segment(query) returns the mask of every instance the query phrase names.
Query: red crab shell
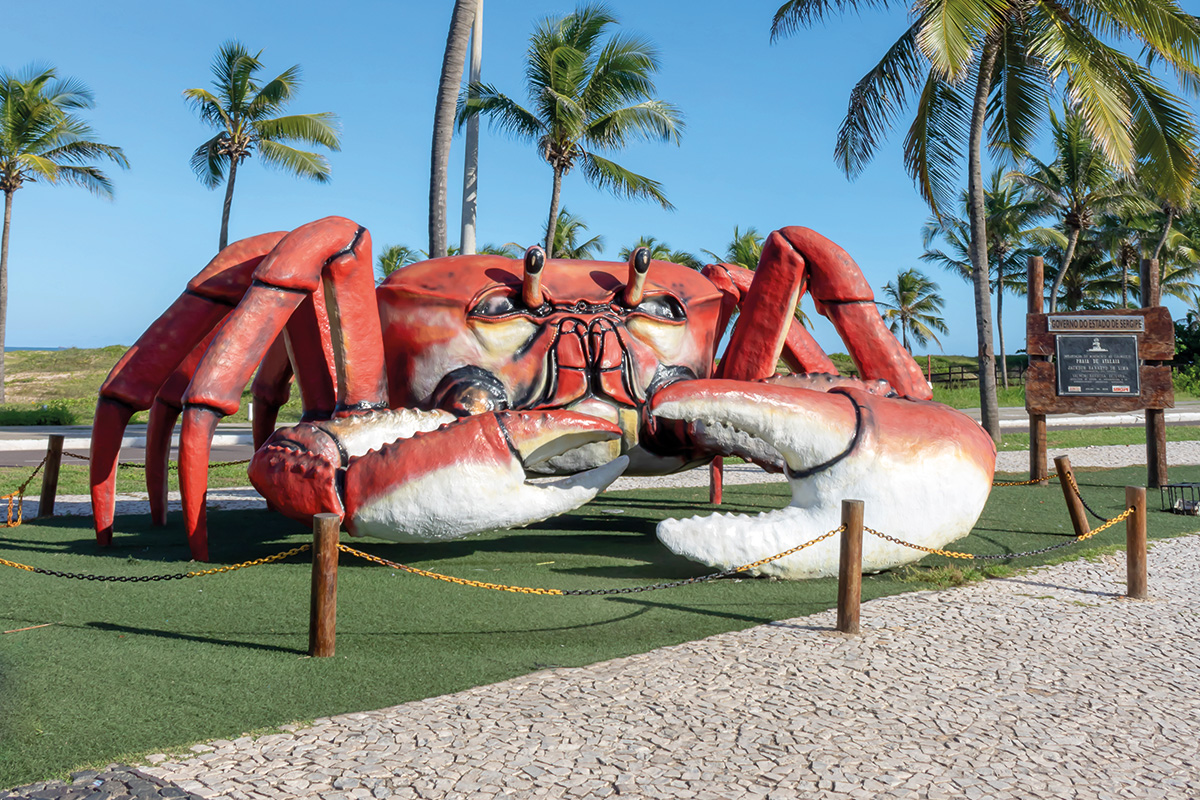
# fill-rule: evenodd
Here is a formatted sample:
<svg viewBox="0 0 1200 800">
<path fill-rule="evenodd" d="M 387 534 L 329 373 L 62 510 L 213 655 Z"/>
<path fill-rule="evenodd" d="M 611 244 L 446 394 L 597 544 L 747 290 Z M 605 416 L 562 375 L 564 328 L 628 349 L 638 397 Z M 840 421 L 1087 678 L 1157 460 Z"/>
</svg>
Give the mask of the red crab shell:
<svg viewBox="0 0 1200 800">
<path fill-rule="evenodd" d="M 522 303 L 523 261 L 496 256 L 454 256 L 410 265 L 393 273 L 377 290 L 387 364 L 390 406 L 430 408 L 439 404 L 438 387 L 457 370 L 472 368 L 487 372 L 502 385 L 506 405 L 515 409 L 571 408 L 621 424 L 625 434 L 621 451 L 630 451 L 638 440 L 645 404 L 652 385 L 666 377 L 708 377 L 711 373 L 722 293 L 702 274 L 677 264 L 652 260 L 646 277 L 642 302 L 630 308 L 623 301 L 629 267 L 624 263 L 550 259 L 541 272 L 542 307 L 532 310 Z"/>
</svg>

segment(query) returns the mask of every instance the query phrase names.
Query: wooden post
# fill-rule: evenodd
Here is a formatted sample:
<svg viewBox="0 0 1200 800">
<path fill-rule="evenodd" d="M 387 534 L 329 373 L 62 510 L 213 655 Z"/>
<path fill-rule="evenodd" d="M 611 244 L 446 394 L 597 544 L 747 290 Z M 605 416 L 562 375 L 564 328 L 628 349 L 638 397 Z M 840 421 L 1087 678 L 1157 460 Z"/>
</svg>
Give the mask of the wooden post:
<svg viewBox="0 0 1200 800">
<path fill-rule="evenodd" d="M 1147 485 L 1151 488 L 1159 488 L 1168 483 L 1168 474 L 1165 415 L 1163 409 L 1145 409 L 1145 420 L 1148 476 Z M 1161 305 L 1161 294 L 1159 266 L 1157 259 L 1141 259 L 1141 304 L 1146 308 Z"/>
<path fill-rule="evenodd" d="M 1126 519 L 1127 549 L 1127 596 L 1131 598 L 1144 599 L 1148 596 L 1147 589 L 1147 522 L 1146 489 L 1142 487 L 1126 486 L 1126 508 L 1132 507 L 1135 511 Z"/>
<path fill-rule="evenodd" d="M 927 353 L 927 380 L 932 387 L 932 366 L 931 355 Z"/>
<path fill-rule="evenodd" d="M 860 632 L 859 620 L 860 616 L 862 569 L 862 545 L 864 502 L 860 500 L 843 500 L 841 521 L 845 528 L 841 535 L 838 593 L 837 630 L 844 633 L 856 634 Z"/>
<path fill-rule="evenodd" d="M 1054 459 L 1055 466 L 1059 477 L 1059 481 L 1070 516 L 1076 536 L 1081 536 L 1091 531 L 1085 509 L 1080 498 L 1073 488 L 1074 482 L 1068 477 L 1071 473 L 1070 461 L 1068 456 L 1061 456 Z"/>
<path fill-rule="evenodd" d="M 313 516 L 313 550 L 310 615 L 309 655 L 315 657 L 329 657 L 335 654 L 338 547 L 340 520 L 338 514 L 322 513 Z"/>
<path fill-rule="evenodd" d="M 718 505 L 722 504 L 723 486 L 723 457 L 717 456 L 710 464 L 710 504 Z"/>
<path fill-rule="evenodd" d="M 45 463 L 43 467 L 43 478 L 38 510 L 38 517 L 52 517 L 54 513 L 55 500 L 57 491 L 64 440 L 64 435 L 58 434 L 50 434 L 48 442 Z"/>
<path fill-rule="evenodd" d="M 1037 480 L 1039 486 L 1048 486 L 1048 479 L 1046 429 L 1046 415 L 1037 413 L 1029 413 L 1030 463 L 1030 481 Z M 1027 288 L 1028 304 L 1027 309 L 1029 314 L 1039 314 L 1043 312 L 1044 294 L 1044 266 L 1042 256 L 1030 256 L 1027 262 Z"/>
</svg>

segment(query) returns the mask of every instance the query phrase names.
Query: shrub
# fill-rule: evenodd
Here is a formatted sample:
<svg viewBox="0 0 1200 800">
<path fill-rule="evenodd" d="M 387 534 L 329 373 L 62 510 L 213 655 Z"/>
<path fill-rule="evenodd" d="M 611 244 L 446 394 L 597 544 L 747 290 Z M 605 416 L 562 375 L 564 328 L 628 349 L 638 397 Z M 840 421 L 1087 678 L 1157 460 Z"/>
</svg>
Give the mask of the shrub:
<svg viewBox="0 0 1200 800">
<path fill-rule="evenodd" d="M 12 426 L 59 425 L 71 425 L 76 423 L 77 417 L 65 401 L 51 401 L 45 404 L 32 404 L 28 406 L 0 406 L 0 425 Z"/>
</svg>

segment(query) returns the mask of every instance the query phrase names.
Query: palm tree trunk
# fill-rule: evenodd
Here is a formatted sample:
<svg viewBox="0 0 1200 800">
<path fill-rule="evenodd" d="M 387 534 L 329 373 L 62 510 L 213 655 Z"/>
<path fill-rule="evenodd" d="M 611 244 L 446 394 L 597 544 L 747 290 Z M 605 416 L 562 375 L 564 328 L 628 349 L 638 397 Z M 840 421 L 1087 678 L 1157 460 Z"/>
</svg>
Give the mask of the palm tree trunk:
<svg viewBox="0 0 1200 800">
<path fill-rule="evenodd" d="M 1003 277 L 1003 266 L 998 264 L 997 299 L 996 325 L 1000 352 L 1001 370 L 1003 387 L 1007 390 L 1009 386 L 1009 382 L 1007 368 L 1002 309 L 1004 288 Z"/>
<path fill-rule="evenodd" d="M 985 195 L 981 161 L 981 144 L 987 103 L 991 87 L 993 71 L 1001 43 L 995 36 L 989 36 L 984 43 L 978 72 L 979 76 L 973 102 L 968 153 L 968 182 L 971 262 L 977 325 L 978 358 L 977 363 L 980 391 L 981 424 L 997 444 L 1001 441 L 996 383 L 991 311 L 990 275 L 987 249 Z"/>
<path fill-rule="evenodd" d="M 476 254 L 476 224 L 479 154 L 478 150 L 479 116 L 475 115 L 467 119 L 466 125 L 460 249 L 460 255 Z M 476 0 L 477 4 L 473 25 L 471 38 L 469 84 L 478 84 L 481 80 L 482 41 L 483 27 L 483 0 Z"/>
<path fill-rule="evenodd" d="M 554 247 L 560 196 L 563 173 L 562 168 L 555 166 L 554 171 L 554 176 L 552 194 L 552 198 L 546 235 L 545 248 L 547 259 L 554 257 L 553 247 Z"/>
<path fill-rule="evenodd" d="M 5 191 L 3 222 L 2 234 L 0 232 L 0 404 L 5 401 L 4 383 L 5 371 L 4 366 L 5 354 L 8 282 L 8 272 L 7 268 L 13 189 Z"/>
<path fill-rule="evenodd" d="M 1128 277 L 1128 261 L 1125 255 L 1121 253 L 1120 258 L 1122 269 L 1121 302 L 1121 308 L 1124 309 L 1128 308 L 1128 288 L 1129 284 Z"/>
<path fill-rule="evenodd" d="M 446 202 L 450 148 L 458 97 L 477 0 L 456 0 L 451 19 L 444 56 L 435 109 L 431 155 L 431 170 L 429 204 L 429 258 L 445 257 L 448 253 L 447 242 Z"/>
<path fill-rule="evenodd" d="M 1062 265 L 1056 276 L 1051 289 L 1050 298 L 1050 312 L 1054 312 L 1057 307 L 1057 303 L 1058 295 L 1067 271 L 1072 261 L 1076 246 L 1080 236 L 1080 230 L 1076 228 L 1072 227 L 1068 236 L 1068 241 L 1066 250 L 1064 254 Z"/>
<path fill-rule="evenodd" d="M 230 215 L 238 162 L 238 158 L 235 156 L 230 158 L 230 168 L 224 201 L 218 251 L 223 250 L 228 244 L 228 226 Z"/>
<path fill-rule="evenodd" d="M 1155 248 L 1151 258 L 1157 261 L 1168 237 L 1171 229 L 1174 217 L 1174 209 L 1170 207 L 1167 211 L 1167 218 L 1162 235 Z"/>
</svg>

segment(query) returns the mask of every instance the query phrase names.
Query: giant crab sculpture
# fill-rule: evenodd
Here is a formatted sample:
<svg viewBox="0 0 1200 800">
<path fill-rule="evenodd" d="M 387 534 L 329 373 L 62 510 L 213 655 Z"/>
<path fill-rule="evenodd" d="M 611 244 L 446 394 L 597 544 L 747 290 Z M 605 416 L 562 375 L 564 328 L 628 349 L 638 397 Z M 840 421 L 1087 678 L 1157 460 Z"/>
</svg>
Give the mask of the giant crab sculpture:
<svg viewBox="0 0 1200 800">
<path fill-rule="evenodd" d="M 263 234 L 226 247 L 122 358 L 101 388 L 92 440 L 91 485 L 98 542 L 111 542 L 116 468 L 123 431 L 134 412 L 150 408 L 146 470 L 153 520 L 165 525 L 167 465 L 173 428 L 182 413 L 179 464 L 185 523 L 193 557 L 207 561 L 207 465 L 216 422 L 234 411 L 253 373 L 255 450 L 249 476 L 272 508 L 302 521 L 321 511 L 337 513 L 350 533 L 398 540 L 447 538 L 538 521 L 582 505 L 622 474 L 665 474 L 736 454 L 787 476 L 794 496 L 789 507 L 757 517 L 718 514 L 660 523 L 658 535 L 669 550 L 723 569 L 773 555 L 837 526 L 842 498 L 865 499 L 868 523 L 920 544 L 938 547 L 969 532 L 987 499 L 994 469 L 995 447 L 975 421 L 933 401 L 921 371 L 885 327 L 861 271 L 841 248 L 810 230 L 789 226 L 768 236 L 757 271 L 716 263 L 700 273 L 635 251 L 627 264 L 547 259 L 534 247 L 521 260 L 485 255 L 438 258 L 398 270 L 376 289 L 367 230 L 344 218 L 326 218 L 286 233 Z M 806 289 L 842 337 L 863 379 L 843 377 L 792 315 Z M 758 569 L 763 574 L 805 578 L 836 572 L 836 541 L 829 540 Z M 864 544 L 864 568 L 874 571 L 913 560 L 921 554 L 870 536 Z M 302 397 L 305 422 L 275 431 L 278 408 L 288 399 L 293 374 Z M 715 350 L 736 310 L 740 315 L 720 363 L 714 367 Z M 781 355 L 796 374 L 773 378 Z M 566 478 L 530 482 L 535 473 Z"/>
</svg>

